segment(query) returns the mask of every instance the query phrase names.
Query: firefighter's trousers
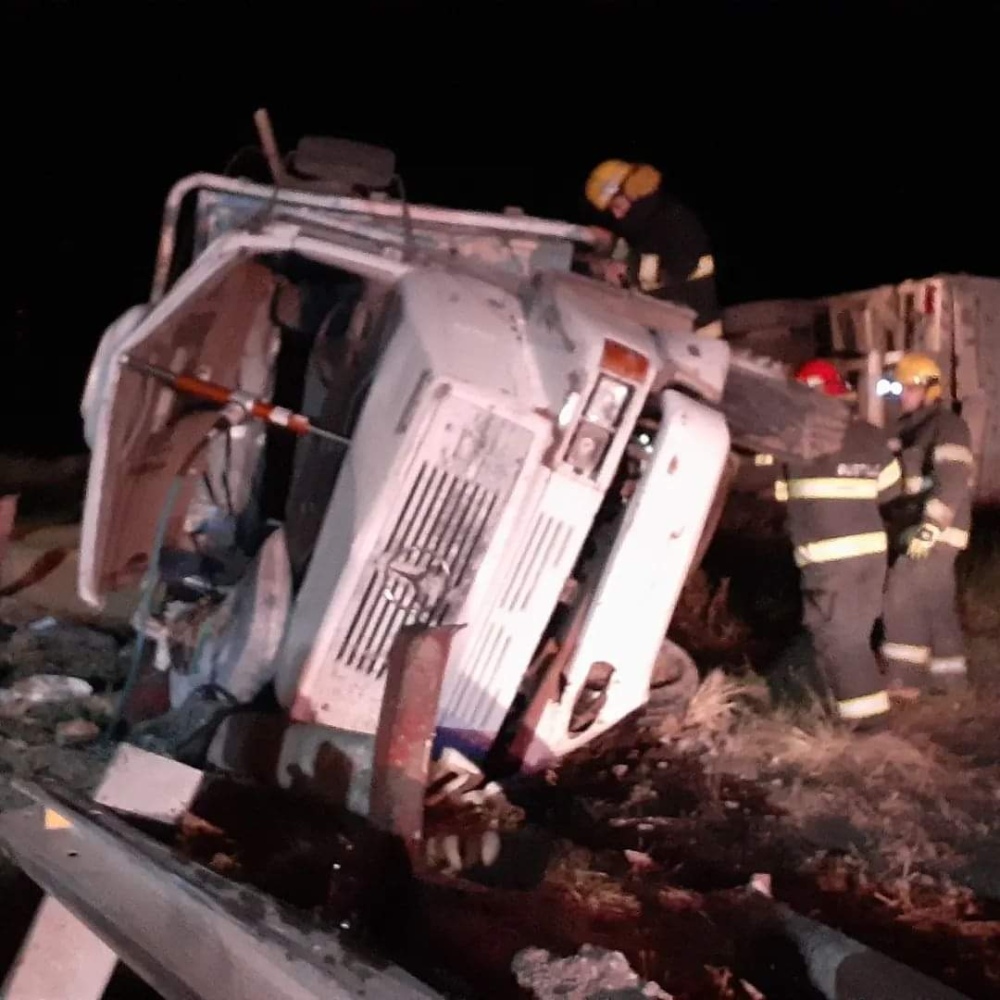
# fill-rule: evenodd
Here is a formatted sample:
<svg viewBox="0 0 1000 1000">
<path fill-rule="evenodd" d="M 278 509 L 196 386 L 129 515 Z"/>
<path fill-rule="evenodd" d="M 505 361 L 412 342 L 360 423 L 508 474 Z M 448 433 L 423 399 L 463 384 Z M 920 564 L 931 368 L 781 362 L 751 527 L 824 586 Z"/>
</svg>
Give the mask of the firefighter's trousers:
<svg viewBox="0 0 1000 1000">
<path fill-rule="evenodd" d="M 907 687 L 920 689 L 948 685 L 949 681 L 963 680 L 966 674 L 964 639 L 957 609 L 955 566 L 958 550 L 952 546 L 938 542 L 924 560 L 899 556 L 889 570 L 883 612 L 884 638 L 881 651 L 890 680 Z"/>
<path fill-rule="evenodd" d="M 806 566 L 802 569 L 803 621 L 811 635 L 819 668 L 832 692 L 840 719 L 859 722 L 884 714 L 890 707 L 884 681 L 872 648 L 872 635 L 875 623 L 880 614 L 886 575 L 885 554 L 879 553 Z"/>
</svg>

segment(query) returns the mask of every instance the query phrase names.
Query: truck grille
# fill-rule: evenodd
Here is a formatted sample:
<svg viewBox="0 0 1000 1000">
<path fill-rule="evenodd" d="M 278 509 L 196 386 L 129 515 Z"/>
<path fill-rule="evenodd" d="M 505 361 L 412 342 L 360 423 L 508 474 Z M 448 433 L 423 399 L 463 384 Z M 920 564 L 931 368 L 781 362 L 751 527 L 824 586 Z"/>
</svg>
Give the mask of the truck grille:
<svg viewBox="0 0 1000 1000">
<path fill-rule="evenodd" d="M 345 670 L 356 678 L 367 677 L 381 689 L 390 648 L 400 628 L 413 624 L 432 626 L 454 621 L 464 601 L 509 496 L 522 471 L 532 439 L 530 430 L 453 394 L 440 402 L 432 430 L 427 430 L 394 505 L 367 560 L 345 617 L 345 626 L 336 647 L 334 672 Z"/>
<path fill-rule="evenodd" d="M 368 577 L 359 606 L 351 621 L 337 658 L 346 665 L 381 677 L 385 669 L 388 649 L 397 631 L 405 625 L 416 623 L 434 626 L 442 623 L 454 607 L 454 595 L 464 592 L 474 552 L 478 551 L 498 501 L 498 492 L 458 477 L 426 461 L 422 463 L 388 537 Z"/>
<path fill-rule="evenodd" d="M 470 650 L 467 667 L 443 699 L 449 713 L 461 718 L 470 726 L 488 727 L 491 716 L 504 701 L 502 688 L 507 680 L 502 675 L 505 659 L 517 632 L 529 627 L 526 615 L 533 599 L 537 599 L 540 582 L 544 580 L 546 593 L 552 588 L 550 577 L 555 571 L 562 582 L 568 570 L 567 557 L 573 537 L 572 525 L 555 515 L 542 511 L 536 515 L 520 557 L 513 565 L 510 576 L 488 626 Z"/>
</svg>

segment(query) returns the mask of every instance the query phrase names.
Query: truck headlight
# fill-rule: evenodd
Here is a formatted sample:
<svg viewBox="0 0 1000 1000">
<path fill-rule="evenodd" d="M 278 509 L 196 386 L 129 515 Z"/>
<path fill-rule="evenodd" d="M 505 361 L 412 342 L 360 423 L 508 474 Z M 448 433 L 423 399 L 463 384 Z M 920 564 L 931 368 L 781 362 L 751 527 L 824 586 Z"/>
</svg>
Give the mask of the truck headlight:
<svg viewBox="0 0 1000 1000">
<path fill-rule="evenodd" d="M 565 460 L 577 472 L 583 474 L 593 474 L 600 465 L 611 439 L 610 431 L 591 423 L 581 421 L 572 439 L 566 453 Z"/>
<path fill-rule="evenodd" d="M 616 426 L 629 399 L 632 387 L 606 375 L 600 375 L 588 401 L 584 416 L 586 420 L 604 427 L 611 428 Z"/>
</svg>

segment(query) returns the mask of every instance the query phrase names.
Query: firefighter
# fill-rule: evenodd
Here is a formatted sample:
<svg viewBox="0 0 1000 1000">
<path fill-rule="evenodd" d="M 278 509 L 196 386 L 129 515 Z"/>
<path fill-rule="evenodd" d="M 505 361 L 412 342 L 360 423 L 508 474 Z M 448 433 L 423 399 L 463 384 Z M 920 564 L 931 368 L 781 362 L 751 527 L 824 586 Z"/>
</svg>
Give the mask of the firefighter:
<svg viewBox="0 0 1000 1000">
<path fill-rule="evenodd" d="M 585 196 L 592 206 L 609 217 L 609 230 L 596 230 L 608 250 L 614 235 L 623 239 L 629 248 L 625 262 L 604 261 L 594 270 L 606 279 L 616 281 L 623 276 L 629 285 L 655 297 L 672 301 L 687 306 L 696 312 L 696 332 L 704 336 L 721 337 L 723 332 L 716 292 L 714 259 L 709 239 L 700 221 L 692 211 L 664 190 L 660 171 L 649 165 L 608 159 L 591 172 L 585 186 Z"/>
<path fill-rule="evenodd" d="M 884 727 L 891 704 L 872 644 L 874 626 L 880 614 L 887 567 L 888 536 L 880 507 L 901 494 L 902 471 L 884 432 L 856 416 L 849 425 L 840 451 L 831 455 L 784 465 L 775 484 L 775 498 L 787 505 L 786 521 L 802 580 L 804 625 L 810 633 L 820 669 L 833 694 L 839 719 L 859 731 L 874 731 Z M 796 373 L 797 380 L 830 396 L 844 397 L 850 391 L 832 362 L 817 359 L 806 363 Z"/>
<path fill-rule="evenodd" d="M 893 506 L 895 556 L 889 571 L 883 612 L 884 640 L 880 648 L 892 692 L 901 697 L 913 697 L 925 690 L 957 690 L 966 684 L 964 640 L 957 610 L 955 564 L 958 553 L 968 547 L 974 462 L 968 425 L 942 401 L 941 372 L 937 362 L 923 353 L 904 354 L 895 367 L 894 378 L 899 387 L 899 414 L 895 440 L 904 477 L 903 496 Z"/>
</svg>

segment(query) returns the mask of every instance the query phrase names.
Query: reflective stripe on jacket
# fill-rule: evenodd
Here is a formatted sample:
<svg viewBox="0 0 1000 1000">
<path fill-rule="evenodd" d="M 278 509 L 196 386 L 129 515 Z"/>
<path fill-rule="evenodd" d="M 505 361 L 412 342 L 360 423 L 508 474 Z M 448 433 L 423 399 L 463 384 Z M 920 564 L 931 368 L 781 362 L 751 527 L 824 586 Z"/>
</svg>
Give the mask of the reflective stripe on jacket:
<svg viewBox="0 0 1000 1000">
<path fill-rule="evenodd" d="M 944 403 L 939 402 L 901 417 L 896 428 L 897 449 L 904 476 L 903 496 L 892 505 L 894 523 L 900 530 L 924 522 L 932 523 L 943 530 L 941 541 L 960 549 L 967 548 L 971 518 L 971 505 L 975 465 L 968 425 Z"/>
<path fill-rule="evenodd" d="M 833 455 L 785 465 L 784 476 L 775 482 L 775 498 L 787 504 L 787 523 L 794 549 L 796 562 L 800 567 L 881 553 L 888 549 L 888 541 L 880 507 L 902 494 L 903 476 L 901 466 L 891 451 L 887 437 L 881 430 L 862 420 L 854 420 L 848 429 L 841 450 Z"/>
</svg>

